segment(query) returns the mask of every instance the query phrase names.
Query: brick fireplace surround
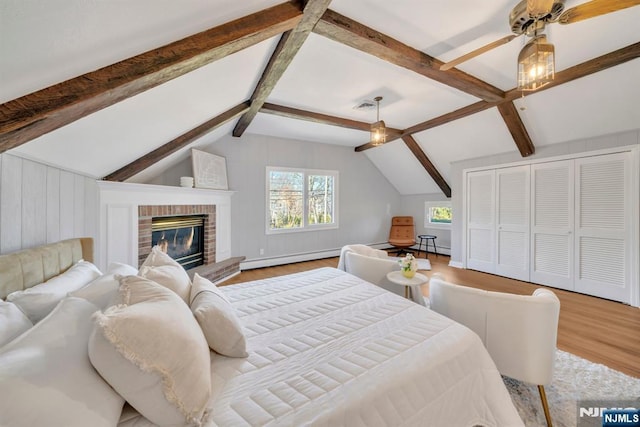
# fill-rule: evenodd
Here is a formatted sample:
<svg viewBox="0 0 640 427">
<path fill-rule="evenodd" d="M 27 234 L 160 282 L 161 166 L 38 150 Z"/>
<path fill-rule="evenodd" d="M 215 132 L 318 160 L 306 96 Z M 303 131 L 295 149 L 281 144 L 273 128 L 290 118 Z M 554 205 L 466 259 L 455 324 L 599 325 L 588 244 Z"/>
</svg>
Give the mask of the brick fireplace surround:
<svg viewBox="0 0 640 427">
<path fill-rule="evenodd" d="M 204 215 L 204 265 L 208 265 L 215 262 L 216 248 L 216 216 L 215 205 L 140 205 L 138 208 L 138 265 L 140 266 L 151 252 L 152 244 L 152 219 L 155 217 L 178 216 Z"/>
<path fill-rule="evenodd" d="M 152 249 L 152 221 L 154 217 L 204 215 L 204 265 L 186 271 L 190 277 L 197 273 L 213 282 L 220 280 L 239 271 L 239 264 L 245 257 L 235 257 L 216 263 L 216 205 L 139 205 L 138 210 L 138 266 L 142 264 Z"/>
</svg>

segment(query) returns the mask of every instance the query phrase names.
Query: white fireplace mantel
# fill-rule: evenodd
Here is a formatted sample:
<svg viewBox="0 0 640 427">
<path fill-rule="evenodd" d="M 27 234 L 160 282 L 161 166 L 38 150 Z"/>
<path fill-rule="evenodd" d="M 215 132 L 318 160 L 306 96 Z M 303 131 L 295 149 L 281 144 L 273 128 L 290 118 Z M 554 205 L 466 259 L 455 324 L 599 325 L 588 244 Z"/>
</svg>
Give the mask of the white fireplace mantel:
<svg viewBox="0 0 640 427">
<path fill-rule="evenodd" d="M 203 189 L 156 185 L 103 181 L 97 181 L 98 188 L 99 220 L 98 242 L 96 242 L 96 260 L 98 267 L 105 270 L 111 262 L 121 262 L 134 266 L 138 266 L 138 206 L 143 205 L 216 205 L 216 263 L 231 257 L 231 198 L 233 191 Z"/>
</svg>

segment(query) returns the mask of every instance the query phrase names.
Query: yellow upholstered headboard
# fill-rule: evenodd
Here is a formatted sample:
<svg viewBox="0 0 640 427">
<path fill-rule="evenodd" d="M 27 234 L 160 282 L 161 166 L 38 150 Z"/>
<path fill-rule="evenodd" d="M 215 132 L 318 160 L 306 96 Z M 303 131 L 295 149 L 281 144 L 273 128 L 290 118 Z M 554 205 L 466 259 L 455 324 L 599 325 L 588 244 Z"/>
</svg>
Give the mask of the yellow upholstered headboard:
<svg viewBox="0 0 640 427">
<path fill-rule="evenodd" d="M 43 282 L 65 271 L 80 259 L 93 262 L 93 239 L 88 237 L 64 240 L 56 243 L 49 244 L 4 255 L 0 255 L 0 298 L 4 299 L 9 293 L 31 287 Z"/>
</svg>

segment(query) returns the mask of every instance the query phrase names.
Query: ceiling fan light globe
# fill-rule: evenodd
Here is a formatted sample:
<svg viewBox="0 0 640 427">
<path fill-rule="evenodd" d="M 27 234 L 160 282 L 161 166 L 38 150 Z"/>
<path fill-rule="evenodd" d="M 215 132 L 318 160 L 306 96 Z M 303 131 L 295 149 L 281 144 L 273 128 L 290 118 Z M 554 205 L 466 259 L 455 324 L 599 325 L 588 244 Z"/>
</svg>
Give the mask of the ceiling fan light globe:
<svg viewBox="0 0 640 427">
<path fill-rule="evenodd" d="M 518 90 L 525 91 L 534 91 L 550 83 L 554 78 L 555 69 L 554 48 L 553 44 L 547 42 L 546 36 L 540 35 L 535 37 L 524 46 L 518 57 Z"/>
</svg>

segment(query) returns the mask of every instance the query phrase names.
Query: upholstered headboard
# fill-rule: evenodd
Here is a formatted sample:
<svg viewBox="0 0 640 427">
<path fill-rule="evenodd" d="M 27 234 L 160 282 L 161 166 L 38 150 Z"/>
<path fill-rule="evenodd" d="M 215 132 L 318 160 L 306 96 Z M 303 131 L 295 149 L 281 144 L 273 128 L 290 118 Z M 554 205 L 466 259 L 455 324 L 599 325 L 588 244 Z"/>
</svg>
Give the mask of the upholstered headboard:
<svg viewBox="0 0 640 427">
<path fill-rule="evenodd" d="M 93 239 L 88 237 L 64 240 L 56 243 L 49 244 L 4 255 L 0 255 L 0 298 L 4 299 L 9 293 L 31 287 L 43 282 L 65 271 L 80 259 L 93 262 Z"/>
</svg>

